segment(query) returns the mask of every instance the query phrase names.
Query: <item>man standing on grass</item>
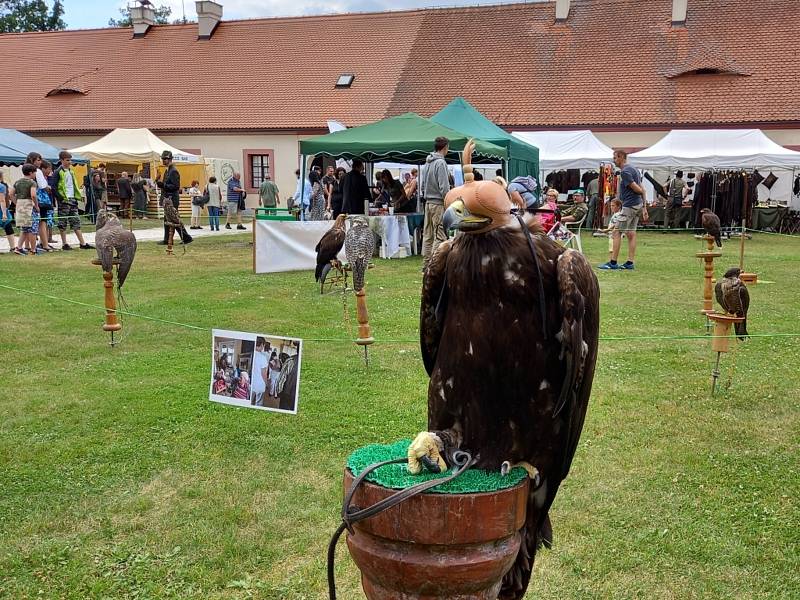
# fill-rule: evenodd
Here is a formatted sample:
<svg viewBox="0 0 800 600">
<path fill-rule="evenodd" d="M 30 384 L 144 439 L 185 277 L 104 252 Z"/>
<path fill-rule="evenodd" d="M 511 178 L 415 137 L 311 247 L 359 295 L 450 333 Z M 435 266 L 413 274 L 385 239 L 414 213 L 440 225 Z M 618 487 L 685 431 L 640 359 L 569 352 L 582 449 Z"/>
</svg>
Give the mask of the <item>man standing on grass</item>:
<svg viewBox="0 0 800 600">
<path fill-rule="evenodd" d="M 66 230 L 69 225 L 79 240 L 79 248 L 84 249 L 93 249 L 94 247 L 85 242 L 81 230 L 81 223 L 78 211 L 78 202 L 82 197 L 78 184 L 71 166 L 72 155 L 66 151 L 60 151 L 59 156 L 60 164 L 55 173 L 55 180 L 56 184 L 53 190 L 57 200 L 58 218 L 57 225 L 62 242 L 61 250 L 72 250 L 66 239 Z"/>
<path fill-rule="evenodd" d="M 245 228 L 242 223 L 242 218 L 239 205 L 244 190 L 241 186 L 240 173 L 234 172 L 227 185 L 227 202 L 226 229 L 231 229 L 230 220 L 232 215 L 236 215 L 237 219 L 237 230 L 244 230 Z"/>
<path fill-rule="evenodd" d="M 447 235 L 442 226 L 442 218 L 444 210 L 443 204 L 446 194 L 450 191 L 449 174 L 445 158 L 449 151 L 449 140 L 445 137 L 436 137 L 434 144 L 434 151 L 427 157 L 424 178 L 423 194 L 425 201 L 425 205 L 422 252 L 424 261 L 423 270 L 425 270 L 432 256 L 439 244 L 447 239 Z"/>
<path fill-rule="evenodd" d="M 264 180 L 259 189 L 259 200 L 262 207 L 269 208 L 277 208 L 279 200 L 279 191 L 277 186 L 271 179 L 269 175 L 267 175 Z M 276 213 L 273 211 L 268 211 L 272 214 Z"/>
<path fill-rule="evenodd" d="M 166 171 L 161 179 L 157 179 L 156 184 L 161 189 L 162 195 L 162 207 L 165 203 L 170 202 L 177 213 L 180 200 L 180 174 L 173 162 L 173 155 L 171 151 L 165 150 L 161 154 L 162 164 L 166 167 Z M 164 239 L 158 244 L 167 245 L 168 241 L 170 227 L 165 221 L 164 226 Z M 184 231 L 180 234 L 184 239 L 184 243 L 189 243 L 185 241 Z"/>
<path fill-rule="evenodd" d="M 621 169 L 618 197 L 622 204 L 622 217 L 619 223 L 619 229 L 614 230 L 611 259 L 598 267 L 604 270 L 633 270 L 636 250 L 636 231 L 640 218 L 647 222 L 646 198 L 639 172 L 633 167 L 627 163 L 627 153 L 622 150 L 615 150 L 613 158 L 615 165 Z M 619 266 L 617 261 L 621 244 L 621 235 L 624 231 L 628 241 L 628 254 L 626 262 Z"/>
</svg>

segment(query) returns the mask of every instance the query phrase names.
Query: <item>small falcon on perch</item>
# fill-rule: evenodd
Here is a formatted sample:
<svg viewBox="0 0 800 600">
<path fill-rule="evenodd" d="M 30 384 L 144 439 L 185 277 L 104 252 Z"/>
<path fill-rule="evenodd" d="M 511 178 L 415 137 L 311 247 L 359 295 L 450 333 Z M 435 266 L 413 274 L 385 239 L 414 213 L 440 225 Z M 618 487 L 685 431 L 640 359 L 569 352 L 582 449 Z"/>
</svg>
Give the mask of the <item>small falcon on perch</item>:
<svg viewBox="0 0 800 600">
<path fill-rule="evenodd" d="M 115 254 L 119 262 L 117 272 L 117 288 L 121 289 L 127 277 L 134 259 L 137 247 L 137 242 L 133 233 L 123 228 L 118 218 L 113 214 L 102 210 L 97 217 L 95 243 L 96 251 L 104 272 L 111 272 Z"/>
<path fill-rule="evenodd" d="M 726 313 L 738 317 L 743 317 L 745 321 L 734 323 L 734 329 L 739 339 L 742 340 L 748 335 L 746 328 L 746 319 L 750 301 L 749 292 L 746 286 L 740 278 L 741 270 L 735 267 L 730 269 L 725 273 L 723 278 L 717 281 L 715 288 L 715 294 L 717 301 Z"/>
<path fill-rule="evenodd" d="M 701 219 L 701 223 L 706 233 L 714 238 L 718 247 L 722 247 L 721 236 L 721 225 L 719 217 L 709 209 L 705 208 L 700 211 L 702 216 Z"/>
<path fill-rule="evenodd" d="M 339 214 L 333 225 L 322 237 L 315 248 L 317 255 L 316 261 L 315 280 L 324 282 L 328 273 L 331 268 L 331 261 L 336 259 L 345 242 L 345 226 L 346 214 Z"/>
<path fill-rule="evenodd" d="M 353 286 L 355 291 L 363 290 L 365 282 L 365 275 L 374 252 L 375 246 L 375 239 L 366 217 L 355 217 L 352 226 L 345 236 L 345 252 L 353 274 Z"/>
</svg>

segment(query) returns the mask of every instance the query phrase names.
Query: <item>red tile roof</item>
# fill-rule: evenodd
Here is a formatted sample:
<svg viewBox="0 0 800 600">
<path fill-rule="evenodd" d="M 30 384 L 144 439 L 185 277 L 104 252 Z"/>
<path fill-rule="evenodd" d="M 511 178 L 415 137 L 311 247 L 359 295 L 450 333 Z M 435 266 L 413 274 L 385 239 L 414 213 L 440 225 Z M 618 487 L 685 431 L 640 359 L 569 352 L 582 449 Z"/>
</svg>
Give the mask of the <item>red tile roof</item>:
<svg viewBox="0 0 800 600">
<path fill-rule="evenodd" d="M 133 39 L 131 28 L 0 35 L 0 70 L 11 75 L 0 98 L 0 125 L 41 134 L 60 131 L 105 131 L 117 127 L 148 127 L 158 132 L 206 130 L 304 130 L 325 127 L 328 118 L 355 125 L 410 111 L 430 116 L 457 95 L 465 97 L 492 120 L 507 127 L 609 127 L 632 128 L 711 124 L 767 124 L 800 127 L 800 68 L 796 38 L 800 22 L 797 0 L 754 2 L 750 0 L 690 0 L 686 27 L 671 27 L 671 0 L 574 0 L 567 23 L 554 24 L 554 2 L 381 13 L 231 21 L 222 21 L 210 40 L 197 40 L 196 24 L 152 27 L 144 38 Z M 336 78 L 343 73 L 356 74 L 352 88 L 335 89 Z M 696 74 L 697 69 L 716 69 L 720 74 Z"/>
</svg>

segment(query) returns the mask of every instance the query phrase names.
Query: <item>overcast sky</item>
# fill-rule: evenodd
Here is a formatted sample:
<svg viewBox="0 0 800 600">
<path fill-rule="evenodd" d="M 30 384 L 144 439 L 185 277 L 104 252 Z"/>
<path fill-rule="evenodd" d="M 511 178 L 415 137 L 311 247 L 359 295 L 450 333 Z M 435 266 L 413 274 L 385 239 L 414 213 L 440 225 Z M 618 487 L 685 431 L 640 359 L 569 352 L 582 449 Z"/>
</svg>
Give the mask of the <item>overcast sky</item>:
<svg viewBox="0 0 800 600">
<path fill-rule="evenodd" d="M 501 3 L 496 0 L 332 0 L 325 1 L 314 0 L 222 0 L 224 18 L 233 19 L 296 15 L 322 14 L 338 12 L 362 12 L 392 10 L 430 6 L 450 6 Z M 109 18 L 119 18 L 118 8 L 125 6 L 127 2 L 95 0 L 65 0 L 66 20 L 69 29 L 103 27 L 107 26 Z M 156 5 L 168 5 L 172 7 L 174 19 L 183 15 L 182 0 L 150 0 Z M 195 19 L 195 0 L 185 0 L 186 18 Z"/>
</svg>

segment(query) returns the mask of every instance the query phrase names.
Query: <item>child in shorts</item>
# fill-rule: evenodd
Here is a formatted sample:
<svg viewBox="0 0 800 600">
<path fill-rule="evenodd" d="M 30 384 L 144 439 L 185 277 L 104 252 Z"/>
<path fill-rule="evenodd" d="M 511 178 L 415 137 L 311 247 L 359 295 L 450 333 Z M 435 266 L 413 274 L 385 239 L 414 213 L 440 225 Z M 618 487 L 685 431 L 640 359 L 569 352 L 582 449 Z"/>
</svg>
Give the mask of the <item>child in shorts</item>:
<svg viewBox="0 0 800 600">
<path fill-rule="evenodd" d="M 15 220 L 21 231 L 17 247 L 13 251 L 19 255 L 26 255 L 30 252 L 35 254 L 36 238 L 33 232 L 34 220 L 34 210 L 38 214 L 37 189 L 35 179 L 36 168 L 33 164 L 27 163 L 22 166 L 23 177 L 14 183 L 14 188 L 16 199 L 16 207 Z"/>
<path fill-rule="evenodd" d="M 36 173 L 37 189 L 37 199 L 39 210 L 39 214 L 38 233 L 40 242 L 36 250 L 40 249 L 44 252 L 49 252 L 53 250 L 49 243 L 50 234 L 53 224 L 53 205 L 50 185 L 49 180 L 53 170 L 51 162 L 42 160 L 40 170 Z"/>
<path fill-rule="evenodd" d="M 598 230 L 609 235 L 608 238 L 609 262 L 613 256 L 613 232 L 620 229 L 620 224 L 625 220 L 622 211 L 622 202 L 618 199 L 613 199 L 610 203 L 612 214 L 609 221 L 608 228 Z"/>
</svg>

